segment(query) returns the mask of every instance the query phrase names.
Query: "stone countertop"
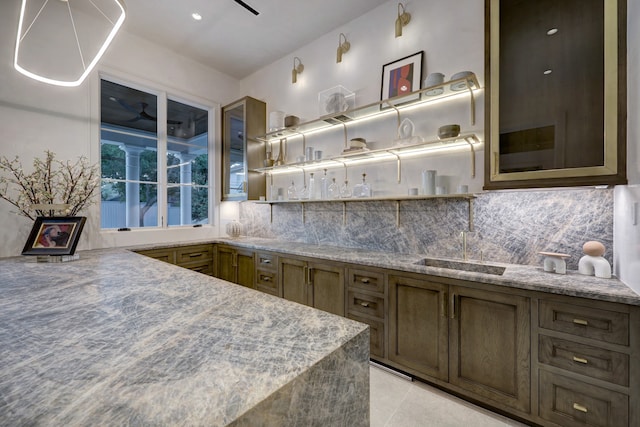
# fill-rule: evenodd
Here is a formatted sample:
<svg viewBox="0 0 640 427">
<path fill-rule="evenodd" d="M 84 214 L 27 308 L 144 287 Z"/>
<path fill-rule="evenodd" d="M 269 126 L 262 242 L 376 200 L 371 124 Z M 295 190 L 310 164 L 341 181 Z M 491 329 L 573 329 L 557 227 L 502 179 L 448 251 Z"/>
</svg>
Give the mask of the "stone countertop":
<svg viewBox="0 0 640 427">
<path fill-rule="evenodd" d="M 605 279 L 580 274 L 576 271 L 567 271 L 566 275 L 544 272 L 542 266 L 543 256 L 540 257 L 541 267 L 487 262 L 483 264 L 501 266 L 506 268 L 502 275 L 498 275 L 424 266 L 415 264 L 429 255 L 387 253 L 361 249 L 318 245 L 249 237 L 242 237 L 234 239 L 219 238 L 214 241 L 221 243 L 226 243 L 256 250 L 268 250 L 287 254 L 320 258 L 328 260 L 430 275 L 530 290 L 635 305 L 640 305 L 640 296 L 617 278 Z M 469 261 L 475 263 L 480 261 Z"/>
<path fill-rule="evenodd" d="M 0 425 L 226 425 L 233 422 L 270 396 L 278 395 L 277 404 L 282 405 L 281 390 L 331 355 L 336 354 L 355 341 L 359 342 L 358 356 L 364 355 L 367 384 L 356 384 L 356 392 L 366 386 L 366 406 L 368 415 L 368 331 L 366 325 L 142 256 L 123 249 L 80 252 L 80 260 L 63 263 L 36 263 L 34 257 L 0 258 Z M 326 397 L 320 406 L 339 405 L 339 394 L 325 391 Z"/>
</svg>

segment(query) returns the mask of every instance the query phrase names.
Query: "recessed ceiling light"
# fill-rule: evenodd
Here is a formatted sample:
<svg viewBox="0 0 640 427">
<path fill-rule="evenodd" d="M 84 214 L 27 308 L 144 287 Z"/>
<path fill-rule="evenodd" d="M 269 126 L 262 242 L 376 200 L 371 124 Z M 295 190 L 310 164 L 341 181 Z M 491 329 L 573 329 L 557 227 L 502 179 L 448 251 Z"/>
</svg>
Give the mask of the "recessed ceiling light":
<svg viewBox="0 0 640 427">
<path fill-rule="evenodd" d="M 197 12 L 193 12 L 195 13 L 191 13 L 193 14 L 191 15 L 194 20 L 198 21 L 202 19 L 202 16 Z"/>
<path fill-rule="evenodd" d="M 550 29 L 545 33 L 549 36 L 556 34 L 558 31 L 558 29 L 556 28 L 552 28 Z"/>
</svg>

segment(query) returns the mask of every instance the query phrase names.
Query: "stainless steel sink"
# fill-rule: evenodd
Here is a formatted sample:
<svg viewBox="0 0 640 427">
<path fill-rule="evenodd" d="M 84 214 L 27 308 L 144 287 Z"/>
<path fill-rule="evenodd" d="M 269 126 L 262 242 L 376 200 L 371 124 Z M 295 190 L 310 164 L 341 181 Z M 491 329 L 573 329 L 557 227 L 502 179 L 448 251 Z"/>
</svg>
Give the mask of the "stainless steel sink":
<svg viewBox="0 0 640 427">
<path fill-rule="evenodd" d="M 429 258 L 424 258 L 413 264 L 429 267 L 444 268 L 453 270 L 473 272 L 496 275 L 502 275 L 506 268 L 502 266 L 487 264 L 482 263 L 482 264 L 470 262 Z"/>
</svg>

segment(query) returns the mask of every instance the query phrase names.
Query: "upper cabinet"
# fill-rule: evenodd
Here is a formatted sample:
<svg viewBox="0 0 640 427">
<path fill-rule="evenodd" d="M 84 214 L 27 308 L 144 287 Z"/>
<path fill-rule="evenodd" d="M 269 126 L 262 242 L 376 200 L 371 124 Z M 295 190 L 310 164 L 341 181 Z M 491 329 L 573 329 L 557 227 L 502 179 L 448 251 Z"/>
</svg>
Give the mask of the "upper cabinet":
<svg viewBox="0 0 640 427">
<path fill-rule="evenodd" d="M 485 189 L 618 184 L 626 184 L 626 0 L 486 0 L 486 73 L 488 89 L 486 99 L 486 122 Z"/>
<path fill-rule="evenodd" d="M 264 151 L 259 144 L 251 144 L 258 135 L 263 135 L 266 130 L 266 103 L 250 97 L 246 97 L 222 108 L 222 201 L 256 200 L 265 195 L 265 179 L 264 175 L 254 170 L 262 166 L 265 158 Z"/>
</svg>

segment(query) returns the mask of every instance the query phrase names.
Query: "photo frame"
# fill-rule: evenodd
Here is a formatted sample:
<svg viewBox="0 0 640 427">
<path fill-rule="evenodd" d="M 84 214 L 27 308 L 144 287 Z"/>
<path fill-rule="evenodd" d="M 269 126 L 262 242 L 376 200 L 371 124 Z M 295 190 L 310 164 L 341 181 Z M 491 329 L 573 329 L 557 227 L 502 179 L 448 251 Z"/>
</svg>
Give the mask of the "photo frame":
<svg viewBox="0 0 640 427">
<path fill-rule="evenodd" d="M 420 98 L 420 93 L 414 93 L 421 89 L 423 55 L 423 50 L 416 53 L 389 63 L 384 65 L 382 71 L 381 97 L 381 101 L 393 98 L 401 97 L 396 105 L 412 101 Z"/>
<path fill-rule="evenodd" d="M 86 221 L 86 217 L 72 216 L 74 217 L 37 217 L 35 221 L 21 255 L 73 255 L 77 246 L 81 232 Z"/>
</svg>

